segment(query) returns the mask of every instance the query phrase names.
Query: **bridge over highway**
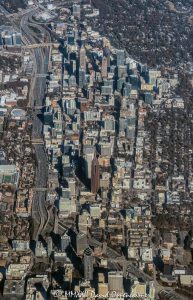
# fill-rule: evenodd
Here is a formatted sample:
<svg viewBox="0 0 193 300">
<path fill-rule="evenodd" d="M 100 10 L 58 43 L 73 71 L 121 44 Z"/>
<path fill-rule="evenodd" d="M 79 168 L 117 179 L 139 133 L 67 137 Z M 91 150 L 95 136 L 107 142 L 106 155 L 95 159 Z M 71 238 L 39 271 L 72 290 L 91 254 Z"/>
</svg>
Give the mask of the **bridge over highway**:
<svg viewBox="0 0 193 300">
<path fill-rule="evenodd" d="M 56 48 L 60 46 L 60 44 L 58 43 L 38 43 L 34 44 L 22 45 L 22 49 L 30 49 L 43 48 L 52 47 Z"/>
<path fill-rule="evenodd" d="M 42 138 L 32 138 L 32 143 L 33 145 L 37 145 L 39 144 L 42 145 L 40 144 L 44 145 L 44 142 Z"/>
<path fill-rule="evenodd" d="M 47 74 L 35 74 L 35 77 L 40 78 L 45 78 L 49 75 Z"/>
</svg>

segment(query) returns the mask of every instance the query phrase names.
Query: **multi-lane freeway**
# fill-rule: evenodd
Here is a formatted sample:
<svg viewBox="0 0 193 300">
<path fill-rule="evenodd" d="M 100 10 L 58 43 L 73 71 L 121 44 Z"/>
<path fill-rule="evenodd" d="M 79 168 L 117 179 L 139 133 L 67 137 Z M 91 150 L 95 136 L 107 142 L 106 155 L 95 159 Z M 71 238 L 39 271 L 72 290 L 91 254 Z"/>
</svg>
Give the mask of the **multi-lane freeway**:
<svg viewBox="0 0 193 300">
<path fill-rule="evenodd" d="M 11 15 L 4 7 L 0 5 L 0 11 L 4 14 L 6 18 L 9 18 L 13 25 L 18 28 L 18 26 L 15 22 L 15 18 L 22 16 L 20 24 L 20 27 L 22 35 L 22 40 L 25 46 L 40 43 L 41 46 L 34 49 L 30 49 L 33 59 L 33 74 L 31 82 L 28 106 L 32 108 L 35 106 L 43 106 L 46 90 L 46 79 L 45 75 L 48 71 L 48 67 L 50 47 L 42 47 L 41 43 L 50 43 L 51 41 L 50 33 L 42 26 L 33 22 L 33 16 L 41 9 L 37 6 L 29 10 L 25 10 L 24 14 L 17 14 Z M 46 154 L 44 148 L 42 135 L 43 125 L 39 117 L 41 115 L 41 111 L 34 109 L 33 122 L 32 141 L 36 141 L 34 145 L 38 164 L 36 172 L 36 189 L 46 188 L 47 184 L 48 170 L 48 166 Z M 48 214 L 45 201 L 46 199 L 46 192 L 37 190 L 34 194 L 32 209 L 32 217 L 34 221 L 34 233 L 33 237 L 36 241 L 47 223 Z"/>
<path fill-rule="evenodd" d="M 33 57 L 33 74 L 31 82 L 31 86 L 29 100 L 29 107 L 40 106 L 44 104 L 45 95 L 46 91 L 46 77 L 41 75 L 47 74 L 48 70 L 49 54 L 49 47 L 37 47 L 34 49 L 30 49 Z M 36 188 L 46 188 L 47 184 L 48 170 L 48 166 L 46 154 L 44 148 L 42 135 L 43 125 L 40 117 L 42 112 L 38 110 L 34 110 L 33 117 L 32 143 L 35 140 L 34 146 L 36 154 L 38 164 L 36 172 Z M 21 28 L 24 45 L 28 45 L 42 43 L 42 38 L 47 40 L 45 42 L 51 43 L 51 38 L 49 32 L 45 28 L 38 24 L 31 24 L 31 19 L 35 13 L 37 13 L 38 9 L 34 9 L 34 10 L 23 16 L 21 20 Z M 34 195 L 32 209 L 32 217 L 34 221 L 34 230 L 33 239 L 37 240 L 39 236 L 42 232 L 46 223 L 47 223 L 48 213 L 46 207 L 46 192 L 35 190 Z"/>
</svg>

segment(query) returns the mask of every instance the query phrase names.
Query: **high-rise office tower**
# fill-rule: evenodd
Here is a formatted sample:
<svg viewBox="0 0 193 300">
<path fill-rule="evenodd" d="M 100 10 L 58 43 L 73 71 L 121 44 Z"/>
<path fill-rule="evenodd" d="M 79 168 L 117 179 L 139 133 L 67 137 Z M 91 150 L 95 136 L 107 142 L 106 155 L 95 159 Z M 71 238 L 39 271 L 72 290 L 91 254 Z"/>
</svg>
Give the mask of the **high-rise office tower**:
<svg viewBox="0 0 193 300">
<path fill-rule="evenodd" d="M 82 233 L 78 233 L 76 236 L 76 251 L 78 255 L 83 253 L 86 248 L 88 247 L 88 243 L 86 234 Z"/>
<path fill-rule="evenodd" d="M 95 155 L 92 161 L 91 172 L 91 192 L 95 194 L 98 192 L 100 185 L 100 179 L 99 168 L 99 164 L 98 160 Z"/>
<path fill-rule="evenodd" d="M 12 39 L 13 45 L 20 46 L 21 44 L 21 33 L 17 32 L 12 34 Z"/>
<path fill-rule="evenodd" d="M 75 44 L 75 40 L 74 35 L 73 33 L 68 33 L 67 36 L 67 45 L 74 45 Z"/>
<path fill-rule="evenodd" d="M 129 76 L 129 80 L 131 84 L 134 89 L 138 89 L 140 84 L 138 76 L 134 74 L 133 74 Z"/>
<path fill-rule="evenodd" d="M 117 66 L 124 65 L 125 63 L 125 51 L 123 50 L 117 50 Z"/>
<path fill-rule="evenodd" d="M 76 70 L 77 66 L 76 64 L 76 60 L 71 60 L 70 63 L 70 73 L 74 75 L 76 74 Z"/>
<path fill-rule="evenodd" d="M 110 68 L 111 63 L 111 59 L 110 54 L 109 52 L 106 57 L 107 57 L 107 67 Z"/>
<path fill-rule="evenodd" d="M 108 274 L 108 288 L 109 292 L 113 292 L 122 293 L 123 291 L 123 272 L 119 271 L 110 271 Z"/>
<path fill-rule="evenodd" d="M 73 4 L 72 10 L 73 12 L 73 16 L 79 18 L 80 18 L 81 10 L 80 5 L 76 4 Z"/>
<path fill-rule="evenodd" d="M 103 56 L 102 61 L 102 65 L 101 72 L 102 78 L 107 78 L 107 64 L 108 64 L 106 56 Z"/>
<path fill-rule="evenodd" d="M 133 86 L 129 83 L 127 81 L 124 85 L 123 91 L 123 95 L 124 97 L 128 97 L 130 94 L 132 87 Z"/>
<path fill-rule="evenodd" d="M 69 87 L 71 88 L 72 87 L 76 87 L 76 77 L 73 75 L 69 77 Z"/>
<path fill-rule="evenodd" d="M 118 66 L 117 70 L 118 68 L 118 75 L 117 73 L 118 77 L 119 78 L 126 78 L 127 76 L 127 66 L 125 65 L 122 65 Z"/>
<path fill-rule="evenodd" d="M 66 233 L 62 236 L 61 237 L 61 251 L 64 252 L 65 252 L 65 251 L 69 245 L 71 241 L 70 236 L 69 237 Z"/>
<path fill-rule="evenodd" d="M 83 88 L 85 84 L 85 78 L 86 80 L 85 75 L 85 71 L 83 69 L 79 69 L 78 83 L 80 88 Z"/>
<path fill-rule="evenodd" d="M 80 54 L 79 52 L 80 60 L 80 69 L 84 70 L 85 72 L 86 68 L 86 51 L 83 45 L 80 49 Z"/>
<path fill-rule="evenodd" d="M 93 280 L 93 260 L 92 251 L 89 247 L 85 249 L 84 254 L 83 262 L 84 264 L 84 279 L 87 281 Z"/>
<path fill-rule="evenodd" d="M 125 78 L 121 78 L 117 80 L 117 91 L 122 92 L 125 82 Z"/>
<path fill-rule="evenodd" d="M 9 46 L 13 45 L 12 36 L 11 34 L 8 34 L 4 35 L 3 39 L 4 37 L 4 44 L 8 46 Z"/>
<path fill-rule="evenodd" d="M 92 162 L 93 159 L 95 154 L 95 150 L 93 146 L 87 145 L 85 145 L 84 148 L 84 162 L 85 160 L 84 166 L 86 178 L 91 179 Z"/>
</svg>

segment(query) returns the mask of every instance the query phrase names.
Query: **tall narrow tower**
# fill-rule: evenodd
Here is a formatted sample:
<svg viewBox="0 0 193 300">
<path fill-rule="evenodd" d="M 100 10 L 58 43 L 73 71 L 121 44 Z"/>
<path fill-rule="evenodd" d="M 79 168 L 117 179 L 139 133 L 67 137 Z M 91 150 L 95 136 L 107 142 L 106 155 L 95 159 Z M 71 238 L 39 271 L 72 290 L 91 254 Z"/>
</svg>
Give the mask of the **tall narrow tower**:
<svg viewBox="0 0 193 300">
<path fill-rule="evenodd" d="M 120 66 L 125 64 L 125 54 L 124 50 L 117 50 L 117 66 Z"/>
<path fill-rule="evenodd" d="M 92 161 L 91 172 L 91 192 L 95 194 L 98 192 L 100 185 L 100 180 L 99 167 L 99 163 L 97 157 L 95 156 Z"/>
<path fill-rule="evenodd" d="M 87 281 L 93 280 L 93 260 L 92 251 L 89 247 L 85 249 L 84 254 L 83 262 L 84 264 L 84 279 Z"/>
<path fill-rule="evenodd" d="M 81 69 L 85 71 L 86 71 L 86 51 L 83 45 L 80 49 L 80 67 L 79 65 L 80 69 Z"/>
<path fill-rule="evenodd" d="M 102 65 L 101 72 L 102 78 L 107 78 L 107 64 L 108 64 L 106 56 L 103 56 L 102 61 Z"/>
</svg>

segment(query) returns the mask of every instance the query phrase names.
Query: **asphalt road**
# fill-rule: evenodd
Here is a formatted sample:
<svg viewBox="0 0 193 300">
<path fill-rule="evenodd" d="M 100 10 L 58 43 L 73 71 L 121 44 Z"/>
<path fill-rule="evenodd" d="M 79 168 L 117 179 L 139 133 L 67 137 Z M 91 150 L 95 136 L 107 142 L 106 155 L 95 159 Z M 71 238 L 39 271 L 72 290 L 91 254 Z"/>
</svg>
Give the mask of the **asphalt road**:
<svg viewBox="0 0 193 300">
<path fill-rule="evenodd" d="M 39 106 L 43 105 L 46 92 L 46 78 L 42 76 L 43 77 L 36 77 L 36 74 L 47 74 L 48 70 L 49 54 L 49 48 L 43 48 L 39 47 L 31 50 L 33 58 L 33 74 L 31 83 L 31 87 L 29 101 L 29 107 Z M 37 24 L 31 24 L 30 20 L 33 16 L 38 10 L 37 8 L 26 15 L 21 19 L 21 29 L 24 43 L 27 45 L 36 44 L 41 42 L 40 38 L 45 38 L 49 44 L 51 40 L 49 33 L 41 25 Z M 38 240 L 39 236 L 44 228 L 48 217 L 48 214 L 45 201 L 46 201 L 46 192 L 40 191 L 35 191 L 33 200 L 32 211 L 32 217 L 34 220 L 34 230 L 33 239 Z M 36 188 L 46 188 L 47 184 L 48 170 L 48 166 L 47 157 L 45 152 L 43 143 L 36 143 L 34 145 L 38 166 L 36 172 Z M 40 118 L 42 112 L 34 109 L 33 120 L 32 141 L 36 139 L 37 140 L 43 141 L 42 133 L 43 129 L 43 125 Z"/>
</svg>

